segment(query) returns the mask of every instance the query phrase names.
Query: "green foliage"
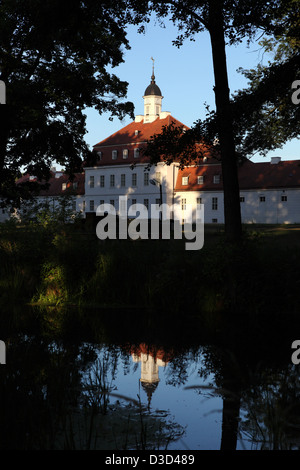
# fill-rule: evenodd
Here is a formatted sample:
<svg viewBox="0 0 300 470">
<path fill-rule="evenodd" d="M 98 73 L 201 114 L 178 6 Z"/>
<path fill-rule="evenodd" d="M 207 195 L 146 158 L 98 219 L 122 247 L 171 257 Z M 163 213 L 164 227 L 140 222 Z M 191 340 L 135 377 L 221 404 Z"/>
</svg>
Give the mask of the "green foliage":
<svg viewBox="0 0 300 470">
<path fill-rule="evenodd" d="M 66 289 L 66 279 L 64 267 L 55 264 L 50 262 L 46 262 L 42 267 L 41 274 L 42 283 L 41 288 L 42 292 L 37 300 L 39 302 L 49 304 L 55 304 L 63 302 L 68 300 L 68 293 Z"/>
<path fill-rule="evenodd" d="M 15 211 L 11 218 L 17 224 L 22 224 L 34 226 L 37 228 L 56 230 L 68 223 L 76 223 L 82 218 L 82 214 L 73 210 L 73 197 L 70 193 L 56 198 L 34 198 L 24 201 L 20 210 Z"/>
<path fill-rule="evenodd" d="M 10 200 L 22 191 L 22 187 L 15 188 L 15 179 L 21 169 L 42 178 L 49 176 L 50 166 L 54 160 L 64 166 L 69 175 L 75 173 L 91 153 L 83 138 L 86 133 L 86 117 L 83 111 L 87 107 L 94 107 L 99 113 L 108 112 L 113 116 L 123 117 L 133 111 L 132 103 L 119 101 L 126 96 L 127 82 L 122 81 L 109 70 L 123 62 L 123 50 L 130 48 L 126 36 L 126 2 L 122 1 L 114 3 L 105 0 L 100 2 L 93 0 L 68 0 L 63 3 L 57 0 L 50 1 L 36 0 L 10 0 L 0 3 L 0 79 L 6 83 L 7 105 L 1 108 L 0 170 L 0 194 Z"/>
<path fill-rule="evenodd" d="M 248 158 L 257 153 L 264 155 L 269 151 L 279 148 L 288 141 L 299 136 L 299 120 L 300 107 L 293 104 L 291 98 L 291 85 L 299 76 L 299 2 L 295 0 L 270 2 L 247 1 L 225 2 L 215 1 L 202 1 L 195 2 L 187 1 L 175 4 L 174 2 L 153 2 L 153 10 L 162 17 L 169 16 L 174 23 L 178 25 L 178 36 L 174 42 L 179 48 L 185 39 L 195 40 L 197 34 L 205 29 L 210 32 L 214 25 L 209 22 L 209 7 L 213 10 L 221 4 L 224 18 L 224 34 L 230 44 L 237 43 L 245 38 L 253 40 L 258 31 L 262 31 L 260 44 L 266 52 L 274 56 L 265 67 L 259 63 L 256 68 L 251 70 L 240 70 L 249 81 L 249 87 L 234 92 L 230 103 L 236 154 L 239 159 Z M 204 156 L 193 145 L 204 140 L 208 144 L 212 145 L 212 150 L 220 153 L 222 146 L 218 121 L 218 110 L 212 112 L 208 107 L 206 119 L 196 121 L 189 131 L 183 134 L 180 129 L 170 129 L 150 142 L 147 153 L 154 161 L 161 153 L 168 163 L 173 156 L 183 164 L 188 164 L 193 158 L 196 162 Z M 213 145 L 217 138 L 221 145 Z"/>
</svg>

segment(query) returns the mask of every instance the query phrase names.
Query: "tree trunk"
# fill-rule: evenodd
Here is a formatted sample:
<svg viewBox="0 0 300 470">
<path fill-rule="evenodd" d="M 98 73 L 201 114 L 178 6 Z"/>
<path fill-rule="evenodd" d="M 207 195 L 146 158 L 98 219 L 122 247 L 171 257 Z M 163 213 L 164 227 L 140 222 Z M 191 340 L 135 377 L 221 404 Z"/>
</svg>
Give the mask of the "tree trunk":
<svg viewBox="0 0 300 470">
<path fill-rule="evenodd" d="M 6 150 L 8 138 L 8 118 L 7 113 L 8 105 L 6 104 L 4 105 L 0 105 L 0 194 L 1 192 L 1 186 L 4 181 L 5 176 L 4 175 L 5 158 L 6 154 Z"/>
<path fill-rule="evenodd" d="M 223 399 L 223 403 L 222 426 L 222 433 L 220 450 L 236 450 L 237 446 L 238 428 L 239 423 L 240 405 L 240 397 L 227 397 Z"/>
<path fill-rule="evenodd" d="M 223 0 L 217 0 L 213 2 L 209 2 L 209 30 L 211 42 L 215 83 L 214 89 L 215 93 L 216 110 L 218 121 L 218 127 L 221 152 L 222 176 L 224 199 L 225 233 L 227 238 L 231 242 L 237 242 L 241 239 L 242 231 L 239 190 L 237 161 L 236 157 L 229 92 L 226 58 L 224 29 L 223 12 Z"/>
</svg>

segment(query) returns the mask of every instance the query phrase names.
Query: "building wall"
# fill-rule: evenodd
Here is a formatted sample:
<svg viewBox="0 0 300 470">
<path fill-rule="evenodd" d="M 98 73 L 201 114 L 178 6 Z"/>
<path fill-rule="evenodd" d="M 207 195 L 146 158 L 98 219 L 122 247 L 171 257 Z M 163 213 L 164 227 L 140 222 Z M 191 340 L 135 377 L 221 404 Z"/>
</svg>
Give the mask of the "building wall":
<svg viewBox="0 0 300 470">
<path fill-rule="evenodd" d="M 241 197 L 245 198 L 244 202 L 241 202 L 241 207 L 242 221 L 245 223 L 267 223 L 271 224 L 300 223 L 300 189 L 278 189 L 274 190 L 256 190 L 240 191 Z"/>
<path fill-rule="evenodd" d="M 300 223 L 300 189 L 278 189 L 274 190 L 240 190 L 241 204 L 241 215 L 243 223 L 289 224 Z M 204 206 L 204 219 L 205 223 L 224 223 L 224 198 L 222 191 L 182 191 L 176 193 L 176 200 L 181 204 L 191 204 L 195 209 L 197 202 L 197 198 Z"/>
<path fill-rule="evenodd" d="M 204 204 L 204 223 L 224 223 L 224 202 L 223 193 L 219 191 L 209 192 L 211 191 L 181 191 L 176 193 L 176 202 L 180 204 L 182 207 L 186 205 L 191 205 L 194 211 L 198 203 Z"/>
</svg>

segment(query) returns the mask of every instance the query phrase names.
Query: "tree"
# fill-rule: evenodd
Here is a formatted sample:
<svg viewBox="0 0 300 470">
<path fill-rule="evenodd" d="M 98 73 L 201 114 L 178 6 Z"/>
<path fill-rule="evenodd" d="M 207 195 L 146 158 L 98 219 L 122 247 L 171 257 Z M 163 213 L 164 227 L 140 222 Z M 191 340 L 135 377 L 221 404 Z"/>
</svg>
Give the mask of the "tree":
<svg viewBox="0 0 300 470">
<path fill-rule="evenodd" d="M 240 240 L 242 233 L 239 195 L 238 174 L 238 157 L 236 149 L 227 70 L 225 46 L 227 41 L 231 44 L 235 44 L 247 37 L 249 41 L 255 36 L 256 31 L 260 28 L 267 32 L 271 31 L 275 12 L 280 6 L 280 1 L 267 2 L 239 0 L 233 1 L 221 0 L 197 1 L 187 0 L 181 1 L 175 0 L 161 2 L 153 1 L 147 11 L 155 11 L 161 18 L 169 15 L 174 23 L 178 24 L 179 34 L 174 44 L 180 47 L 186 38 L 193 39 L 196 34 L 206 29 L 210 34 L 215 82 L 214 86 L 216 107 L 215 118 L 215 127 L 218 136 L 221 161 L 224 195 L 225 230 L 228 241 L 236 242 Z M 133 8 L 138 9 L 136 2 L 132 2 Z M 196 133 L 192 131 L 192 138 L 196 137 Z M 144 4 L 139 11 L 145 10 Z M 150 147 L 148 152 L 148 156 L 152 152 Z M 153 156 L 153 160 L 158 157 Z"/>
<path fill-rule="evenodd" d="M 101 113 L 108 112 L 120 118 L 133 113 L 133 103 L 119 101 L 126 96 L 127 84 L 109 70 L 123 62 L 123 48 L 129 49 L 125 28 L 126 1 L 122 0 L 115 3 L 106 0 L 67 0 L 63 2 L 56 0 L 3 0 L 0 5 L 0 80 L 5 81 L 7 94 L 5 106 L 0 106 L 1 117 L 0 134 L 0 197 L 11 199 L 20 194 L 21 186 L 16 187 L 15 180 L 21 171 L 28 172 L 42 179 L 49 176 L 50 165 L 55 161 L 65 167 L 70 174 L 80 170 L 83 160 L 90 158 L 92 153 L 83 139 L 86 132 L 84 108 L 93 107 Z"/>
<path fill-rule="evenodd" d="M 298 96 L 297 81 L 300 59 L 299 49 L 300 7 L 297 1 L 292 0 L 284 4 L 273 22 L 273 34 L 263 38 L 259 43 L 265 52 L 274 54 L 266 66 L 260 64 L 252 70 L 239 70 L 245 75 L 249 82 L 248 87 L 233 94 L 231 98 L 231 108 L 236 149 L 236 153 L 240 162 L 258 153 L 265 156 L 267 152 L 279 148 L 288 141 L 299 136 L 300 132 L 300 107 L 295 105 L 293 98 Z M 216 112 L 209 111 L 205 120 L 196 122 L 192 128 L 193 140 L 203 138 L 207 141 L 213 142 L 217 135 Z"/>
<path fill-rule="evenodd" d="M 298 1 L 292 0 L 285 3 L 274 23 L 274 33 L 260 42 L 265 52 L 273 54 L 272 60 L 266 65 L 259 64 L 255 69 L 242 71 L 249 81 L 249 85 L 246 89 L 240 90 L 232 97 L 232 106 L 236 139 L 240 154 L 250 156 L 258 152 L 263 155 L 267 152 L 281 147 L 287 141 L 300 136 L 300 109 L 292 99 L 294 93 L 299 94 L 293 87 L 296 80 L 299 76 L 300 68 L 300 55 L 299 51 L 300 41 L 300 6 Z"/>
</svg>

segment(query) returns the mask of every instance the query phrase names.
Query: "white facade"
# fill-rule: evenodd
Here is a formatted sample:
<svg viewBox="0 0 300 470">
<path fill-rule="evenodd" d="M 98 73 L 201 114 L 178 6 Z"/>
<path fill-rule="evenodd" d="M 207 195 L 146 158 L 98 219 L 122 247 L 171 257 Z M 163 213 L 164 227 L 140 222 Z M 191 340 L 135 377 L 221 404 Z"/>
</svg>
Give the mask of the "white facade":
<svg viewBox="0 0 300 470">
<path fill-rule="evenodd" d="M 242 223 L 249 224 L 300 224 L 300 189 L 295 188 L 281 189 L 268 189 L 262 190 L 252 189 L 240 191 L 240 202 Z M 174 197 L 182 206 L 190 204 L 194 208 L 200 203 L 204 204 L 204 220 L 205 224 L 213 223 L 224 224 L 224 197 L 222 191 L 178 191 Z"/>
<path fill-rule="evenodd" d="M 184 211 L 185 206 L 191 206 L 195 210 L 198 204 L 204 204 L 204 223 L 224 223 L 224 202 L 223 193 L 219 191 L 212 192 L 208 191 L 177 191 L 175 194 L 176 201 Z"/>
<path fill-rule="evenodd" d="M 242 220 L 244 223 L 271 224 L 296 224 L 300 223 L 300 189 L 294 188 L 281 189 L 255 190 L 241 191 L 241 197 L 244 198 L 241 202 L 241 208 Z"/>
<path fill-rule="evenodd" d="M 100 204 L 112 204 L 118 213 L 119 209 L 119 196 L 127 196 L 128 202 L 128 207 L 133 204 L 142 204 L 150 208 L 152 204 L 157 204 L 166 203 L 171 206 L 174 202 L 174 190 L 178 173 L 178 168 L 177 164 L 167 165 L 163 163 L 159 163 L 149 169 L 147 164 L 136 164 L 133 168 L 129 165 L 124 164 L 98 167 L 93 167 L 85 168 L 85 206 L 86 212 L 94 212 Z"/>
</svg>

